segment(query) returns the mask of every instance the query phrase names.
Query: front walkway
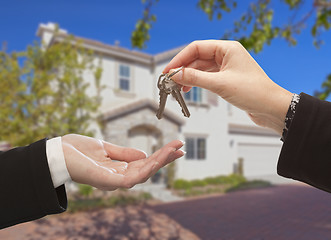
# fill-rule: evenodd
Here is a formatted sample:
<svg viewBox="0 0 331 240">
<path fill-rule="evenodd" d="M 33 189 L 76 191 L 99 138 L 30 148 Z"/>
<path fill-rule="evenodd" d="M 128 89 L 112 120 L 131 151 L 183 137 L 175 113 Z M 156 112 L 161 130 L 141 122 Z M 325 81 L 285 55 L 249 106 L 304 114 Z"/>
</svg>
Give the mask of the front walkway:
<svg viewBox="0 0 331 240">
<path fill-rule="evenodd" d="M 139 184 L 133 187 L 132 190 L 134 190 L 146 192 L 150 193 L 153 197 L 155 199 L 159 200 L 163 202 L 173 202 L 182 200 L 182 198 L 178 196 L 173 195 L 166 187 L 166 185 L 161 183 L 145 183 L 143 184 Z"/>
</svg>

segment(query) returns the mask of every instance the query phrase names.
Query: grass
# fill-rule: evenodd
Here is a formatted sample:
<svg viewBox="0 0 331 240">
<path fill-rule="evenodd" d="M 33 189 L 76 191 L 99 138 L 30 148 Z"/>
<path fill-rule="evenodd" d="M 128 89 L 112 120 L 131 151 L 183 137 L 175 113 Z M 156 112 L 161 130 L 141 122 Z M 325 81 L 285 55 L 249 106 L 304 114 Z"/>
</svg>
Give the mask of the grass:
<svg viewBox="0 0 331 240">
<path fill-rule="evenodd" d="M 247 181 L 231 187 L 227 189 L 226 188 L 226 192 L 231 192 L 245 190 L 253 189 L 258 188 L 270 187 L 273 185 L 270 182 L 262 180 L 250 180 L 252 181 Z"/>
<path fill-rule="evenodd" d="M 180 196 L 187 197 L 205 195 L 219 193 L 227 193 L 235 191 L 272 186 L 270 182 L 265 181 L 261 180 L 255 180 L 249 181 L 241 175 L 232 174 L 227 176 L 222 176 L 210 177 L 200 180 L 194 180 L 190 181 L 182 179 L 179 179 L 174 182 L 173 188 L 174 193 Z"/>
</svg>

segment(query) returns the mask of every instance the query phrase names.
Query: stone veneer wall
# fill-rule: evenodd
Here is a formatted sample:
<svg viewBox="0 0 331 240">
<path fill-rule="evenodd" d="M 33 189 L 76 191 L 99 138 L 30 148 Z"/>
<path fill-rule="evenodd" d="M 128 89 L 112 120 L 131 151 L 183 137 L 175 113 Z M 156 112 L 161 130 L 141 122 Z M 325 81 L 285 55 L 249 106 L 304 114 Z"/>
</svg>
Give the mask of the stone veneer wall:
<svg viewBox="0 0 331 240">
<path fill-rule="evenodd" d="M 161 144 L 163 145 L 173 140 L 178 139 L 180 128 L 178 124 L 166 118 L 159 120 L 155 117 L 155 112 L 148 108 L 145 108 L 138 110 L 116 118 L 110 120 L 106 122 L 103 134 L 105 140 L 115 144 L 123 146 L 127 146 L 129 141 L 128 136 L 129 130 L 135 127 L 145 125 L 154 127 L 160 130 L 162 134 L 161 140 Z"/>
</svg>

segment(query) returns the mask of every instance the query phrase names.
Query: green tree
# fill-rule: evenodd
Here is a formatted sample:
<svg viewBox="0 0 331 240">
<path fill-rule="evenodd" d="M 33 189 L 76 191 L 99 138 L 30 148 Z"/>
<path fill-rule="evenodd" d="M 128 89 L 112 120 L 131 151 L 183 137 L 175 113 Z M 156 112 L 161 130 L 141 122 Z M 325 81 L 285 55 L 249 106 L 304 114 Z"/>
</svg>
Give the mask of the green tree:
<svg viewBox="0 0 331 240">
<path fill-rule="evenodd" d="M 28 46 L 26 51 L 7 53 L 5 46 L 0 53 L 0 121 L 2 125 L 0 129 L 1 140 L 7 141 L 13 146 L 24 145 L 45 137 L 52 137 L 62 135 L 73 132 L 88 135 L 94 134 L 87 129 L 91 121 L 95 119 L 99 104 L 101 100 L 99 96 L 101 89 L 100 80 L 102 71 L 100 67 L 93 64 L 94 57 L 93 53 L 81 47 L 81 44 L 75 41 L 72 35 L 63 41 L 55 43 L 47 47 L 39 43 Z M 87 89 L 91 86 L 83 77 L 85 72 L 93 73 L 94 79 L 94 83 L 97 90 L 96 96 L 88 96 Z"/>
<path fill-rule="evenodd" d="M 282 18 L 275 21 L 275 10 L 272 4 L 277 0 L 253 0 L 249 1 L 227 0 L 197 0 L 197 4 L 198 8 L 205 12 L 210 20 L 216 19 L 221 21 L 224 14 L 230 14 L 239 4 L 244 5 L 246 9 L 227 32 L 220 33 L 220 39 L 234 39 L 240 41 L 245 48 L 256 53 L 260 52 L 266 44 L 270 45 L 273 39 L 280 38 L 288 42 L 291 47 L 297 44 L 296 38 L 307 26 L 310 19 L 314 21 L 310 28 L 314 45 L 318 48 L 323 44 L 321 36 L 323 32 L 329 30 L 331 26 L 331 0 L 312 0 L 310 9 L 302 8 L 307 1 L 301 0 L 278 0 L 290 9 L 290 11 L 279 14 Z M 160 0 L 142 0 L 144 10 L 142 18 L 138 20 L 131 36 L 131 42 L 133 47 L 143 48 L 146 47 L 146 43 L 150 38 L 149 32 L 156 20 L 156 16 L 152 11 L 152 7 Z M 328 76 L 322 86 L 322 91 L 315 94 L 324 99 L 330 95 L 331 91 L 330 77 Z"/>
<path fill-rule="evenodd" d="M 302 8 L 305 2 L 304 0 L 278 0 L 290 9 L 287 17 L 283 11 L 281 15 L 284 21 L 279 20 L 276 22 L 274 16 L 275 10 L 272 3 L 277 1 L 267 0 L 244 1 L 232 0 L 198 0 L 197 3 L 198 8 L 205 12 L 210 20 L 216 19 L 221 21 L 224 14 L 230 13 L 239 5 L 244 5 L 246 9 L 239 18 L 235 21 L 233 26 L 226 33 L 220 33 L 220 39 L 235 39 L 241 42 L 248 50 L 252 50 L 256 53 L 260 52 L 265 44 L 270 44 L 273 39 L 278 38 L 283 38 L 291 45 L 295 45 L 297 42 L 295 38 L 307 25 L 308 20 L 312 18 L 314 23 L 311 27 L 311 32 L 315 46 L 319 47 L 323 42 L 320 38 L 322 32 L 331 28 L 331 0 L 315 0 L 311 1 L 311 8 L 304 13 Z M 156 15 L 152 13 L 152 8 L 160 0 L 142 0 L 144 10 L 142 18 L 137 21 L 135 28 L 132 33 L 131 40 L 133 47 L 143 48 L 146 47 L 146 43 L 150 38 L 149 31 L 156 20 Z"/>
</svg>

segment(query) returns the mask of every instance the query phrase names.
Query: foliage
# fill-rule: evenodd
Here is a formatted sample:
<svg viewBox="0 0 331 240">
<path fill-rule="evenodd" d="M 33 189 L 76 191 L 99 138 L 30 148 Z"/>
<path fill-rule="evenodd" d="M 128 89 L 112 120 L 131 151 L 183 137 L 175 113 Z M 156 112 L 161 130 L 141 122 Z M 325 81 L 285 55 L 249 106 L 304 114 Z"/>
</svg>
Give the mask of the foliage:
<svg viewBox="0 0 331 240">
<path fill-rule="evenodd" d="M 173 162 L 169 164 L 166 168 L 166 180 L 167 188 L 172 188 L 174 184 L 175 178 L 175 174 L 176 166 L 175 162 Z"/>
<path fill-rule="evenodd" d="M 151 10 L 152 6 L 158 2 L 160 0 L 141 0 L 144 5 L 143 17 L 137 21 L 136 25 L 135 26 L 135 30 L 132 32 L 131 39 L 132 46 L 137 47 L 141 49 L 146 47 L 146 42 L 149 41 L 150 37 L 149 32 L 152 26 L 152 25 L 156 20 L 156 15 L 152 14 L 151 15 Z"/>
<path fill-rule="evenodd" d="M 314 43 L 318 48 L 323 42 L 320 38 L 322 32 L 331 28 L 331 2 L 326 0 L 316 0 L 312 1 L 312 5 L 309 11 L 302 13 L 302 9 L 305 2 L 304 0 L 279 0 L 291 10 L 291 16 L 285 17 L 283 13 L 281 14 L 282 18 L 275 22 L 275 9 L 273 9 L 272 0 L 239 1 L 235 0 L 198 0 L 197 6 L 207 15 L 210 20 L 216 19 L 221 21 L 224 14 L 229 14 L 240 5 L 247 6 L 247 10 L 243 12 L 241 16 L 235 21 L 233 26 L 226 32 L 222 36 L 220 32 L 220 39 L 234 39 L 239 41 L 249 50 L 256 52 L 260 52 L 263 48 L 265 44 L 271 44 L 271 41 L 276 38 L 283 38 L 291 45 L 296 45 L 297 41 L 295 38 L 306 26 L 307 21 L 311 18 L 315 17 L 313 26 L 310 28 Z M 144 10 L 143 17 L 137 21 L 136 27 L 132 34 L 131 42 L 134 47 L 142 48 L 146 47 L 146 43 L 150 38 L 149 31 L 152 26 L 152 23 L 156 21 L 156 16 L 151 13 L 151 7 L 156 4 L 159 0 L 143 0 Z M 281 19 L 286 19 L 282 23 Z"/>
<path fill-rule="evenodd" d="M 323 81 L 322 87 L 322 91 L 315 91 L 315 96 L 318 97 L 323 100 L 327 100 L 325 99 L 330 95 L 331 91 L 331 74 L 329 74 L 324 82 Z"/>
<path fill-rule="evenodd" d="M 79 184 L 78 186 L 78 190 L 79 194 L 85 197 L 90 197 L 88 196 L 92 195 L 93 191 L 93 187 L 89 185 L 83 184 Z"/>
<path fill-rule="evenodd" d="M 193 187 L 202 187 L 208 185 L 208 183 L 204 180 L 200 180 L 196 179 L 198 180 L 192 180 L 191 183 Z"/>
<path fill-rule="evenodd" d="M 96 198 L 91 198 L 75 199 L 69 200 L 68 205 L 68 212 L 72 213 L 80 211 L 87 211 L 104 208 L 110 208 L 112 207 L 123 206 L 140 204 L 147 203 L 145 202 L 154 198 L 148 193 L 144 192 L 140 192 L 140 193 L 135 195 L 126 193 L 125 195 L 124 193 L 117 195 L 111 196 L 107 198 L 98 197 Z"/>
<path fill-rule="evenodd" d="M 245 177 L 236 174 L 232 174 L 227 176 L 223 176 L 209 177 L 204 180 L 209 184 L 213 185 L 224 184 L 229 184 L 234 185 L 239 183 L 244 182 L 246 181 Z"/>
<path fill-rule="evenodd" d="M 313 19 L 313 23 L 310 27 L 310 31 L 313 38 L 313 43 L 318 49 L 323 43 L 321 36 L 324 31 L 328 31 L 331 27 L 331 0 L 315 0 L 311 1 L 311 8 L 304 12 L 303 8 L 305 0 L 278 0 L 290 9 L 290 14 L 286 16 L 282 13 L 276 12 L 272 4 L 277 0 L 259 0 L 249 1 L 227 0 L 198 0 L 197 5 L 208 17 L 211 21 L 215 18 L 220 21 L 224 14 L 230 14 L 240 4 L 248 7 L 234 23 L 225 33 L 220 33 L 220 39 L 232 39 L 240 41 L 245 48 L 256 53 L 260 52 L 266 44 L 270 45 L 273 39 L 277 38 L 281 38 L 287 41 L 291 47 L 297 44 L 296 36 L 300 34 L 306 27 L 309 19 Z M 143 18 L 137 21 L 136 27 L 132 34 L 131 42 L 133 47 L 146 48 L 146 43 L 150 38 L 149 32 L 157 17 L 151 13 L 151 7 L 156 4 L 159 0 L 144 0 L 144 11 Z M 326 99 L 330 94 L 331 90 L 328 76 L 322 86 L 323 90 L 315 94 L 323 99 Z M 282 17 L 276 19 L 276 14 Z"/>
<path fill-rule="evenodd" d="M 192 183 L 190 181 L 182 179 L 178 179 L 176 180 L 175 181 L 173 187 L 175 189 L 190 189 L 192 187 Z"/>
<path fill-rule="evenodd" d="M 200 180 L 194 180 L 190 181 L 182 179 L 179 179 L 174 182 L 175 193 L 181 196 L 189 197 L 210 194 L 221 193 L 225 193 L 239 190 L 243 190 L 256 188 L 267 187 L 272 186 L 271 183 L 263 180 L 255 180 L 249 181 L 244 177 L 240 175 L 236 174 L 233 174 L 225 176 L 223 175 L 220 176 L 210 177 Z"/>
<path fill-rule="evenodd" d="M 1 140 L 7 141 L 13 146 L 28 144 L 41 138 L 57 136 L 73 132 L 88 135 L 94 134 L 88 130 L 88 126 L 96 113 L 100 102 L 100 93 L 101 89 L 100 80 L 102 71 L 101 68 L 93 64 L 93 53 L 83 48 L 74 39 L 72 35 L 62 41 L 53 44 L 47 47 L 39 43 L 35 43 L 22 52 L 16 52 L 8 53 L 4 46 L 0 54 L 0 94 L 1 98 L 0 107 L 0 120 L 3 126 L 0 130 Z M 82 77 L 85 72 L 92 73 L 94 80 L 94 84 L 97 90 L 97 96 L 89 96 L 86 92 L 91 85 Z"/>
<path fill-rule="evenodd" d="M 242 190 L 246 190 L 255 188 L 259 188 L 268 187 L 272 186 L 271 183 L 263 180 L 251 180 L 253 181 L 248 181 L 240 183 L 226 189 L 225 192 L 230 192 Z"/>
<path fill-rule="evenodd" d="M 174 183 L 174 189 L 185 189 L 187 190 L 196 187 L 203 187 L 209 185 L 236 185 L 246 181 L 245 177 L 235 174 L 230 174 L 232 175 L 222 176 L 224 175 L 214 177 L 210 177 L 200 180 L 190 180 L 192 181 L 181 179 L 177 179 Z"/>
</svg>

